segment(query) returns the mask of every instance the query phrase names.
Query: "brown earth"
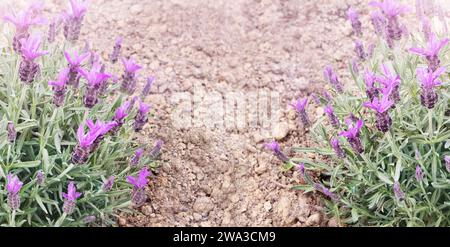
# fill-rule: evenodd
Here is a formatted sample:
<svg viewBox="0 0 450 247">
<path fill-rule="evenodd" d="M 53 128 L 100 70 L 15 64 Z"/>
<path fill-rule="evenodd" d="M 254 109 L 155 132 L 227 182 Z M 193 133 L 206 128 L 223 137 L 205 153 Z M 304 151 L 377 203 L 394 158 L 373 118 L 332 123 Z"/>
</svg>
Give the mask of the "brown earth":
<svg viewBox="0 0 450 247">
<path fill-rule="evenodd" d="M 136 214 L 120 216 L 119 225 L 124 226 L 315 226 L 336 225 L 335 220 L 329 220 L 324 216 L 320 196 L 290 190 L 291 186 L 300 183 L 297 172 L 283 172 L 279 161 L 264 149 L 263 143 L 275 137 L 279 140 L 285 152 L 298 157 L 302 155 L 290 152 L 289 147 L 314 145 L 308 134 L 297 122 L 294 112 L 286 106 L 293 99 L 329 87 L 323 83 L 322 69 L 328 64 L 333 64 L 342 76 L 342 80 L 348 81 L 347 63 L 353 56 L 352 30 L 346 18 L 346 11 L 349 6 L 356 6 L 364 20 L 363 25 L 366 32 L 371 27 L 368 22 L 367 0 L 232 0 L 96 0 L 90 5 L 81 38 L 88 41 L 106 60 L 117 35 L 124 37 L 124 55 L 133 57 L 146 68 L 142 74 L 141 85 L 145 80 L 144 75 L 154 75 L 157 79 L 152 91 L 147 100 L 153 104 L 155 116 L 139 138 L 144 143 L 152 145 L 157 138 L 165 141 L 158 174 L 151 182 L 148 189 L 149 201 Z M 281 99 L 281 119 L 268 127 L 218 128 L 197 127 L 179 128 L 174 124 L 172 113 L 177 110 L 177 105 L 171 102 L 171 97 L 178 92 L 188 92 L 194 95 L 194 85 L 201 85 L 200 97 L 208 96 L 213 91 L 223 93 L 234 91 L 246 94 L 263 90 L 280 93 Z M 312 120 L 323 113 L 323 109 L 311 102 L 309 110 Z M 48 10 L 62 9 L 64 0 L 49 1 Z M 200 104 L 196 110 L 206 112 L 211 110 L 208 105 Z M 119 71 L 120 65 L 116 64 L 114 70 Z"/>
</svg>

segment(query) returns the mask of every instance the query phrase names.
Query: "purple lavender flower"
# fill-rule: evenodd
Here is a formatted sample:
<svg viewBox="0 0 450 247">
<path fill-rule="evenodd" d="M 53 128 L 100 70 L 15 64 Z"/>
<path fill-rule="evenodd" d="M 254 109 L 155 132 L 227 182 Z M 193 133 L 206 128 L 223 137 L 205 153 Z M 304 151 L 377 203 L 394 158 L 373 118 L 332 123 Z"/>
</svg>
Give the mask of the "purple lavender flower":
<svg viewBox="0 0 450 247">
<path fill-rule="evenodd" d="M 147 104 L 141 101 L 139 103 L 139 107 L 138 112 L 135 118 L 134 126 L 134 130 L 137 132 L 138 132 L 143 129 L 148 120 L 148 114 L 151 108 L 150 105 Z"/>
<path fill-rule="evenodd" d="M 17 133 L 15 129 L 14 124 L 13 122 L 8 122 L 7 129 L 7 138 L 10 143 L 14 143 L 14 141 L 15 141 L 17 137 Z"/>
<path fill-rule="evenodd" d="M 133 157 L 130 162 L 131 164 L 131 166 L 137 166 L 139 163 L 143 155 L 145 150 L 143 149 L 145 148 L 141 148 L 136 151 L 134 156 Z"/>
<path fill-rule="evenodd" d="M 125 118 L 127 117 L 130 110 L 130 101 L 126 101 L 126 102 L 116 109 L 114 117 L 113 116 L 113 121 L 116 122 L 116 125 L 111 131 L 113 135 L 123 126 Z"/>
<path fill-rule="evenodd" d="M 16 28 L 16 32 L 13 41 L 13 47 L 16 52 L 21 53 L 21 39 L 28 39 L 30 35 L 29 32 L 29 28 L 34 25 L 40 25 L 45 23 L 45 19 L 39 17 L 33 16 L 33 12 L 29 9 L 27 10 L 21 11 L 16 14 L 8 15 L 4 16 L 4 20 L 9 22 L 13 24 Z"/>
<path fill-rule="evenodd" d="M 383 96 L 381 100 L 381 102 L 378 98 L 374 98 L 372 102 L 366 102 L 362 105 L 375 111 L 376 111 L 376 125 L 379 130 L 385 133 L 389 130 L 391 125 L 392 125 L 392 120 L 390 116 L 388 111 L 394 104 L 394 102 L 388 99 L 388 96 L 384 95 Z"/>
<path fill-rule="evenodd" d="M 332 106 L 328 105 L 325 108 L 325 112 L 328 117 L 329 120 L 331 125 L 336 128 L 339 128 L 340 124 L 339 120 L 334 113 Z"/>
<path fill-rule="evenodd" d="M 64 199 L 63 212 L 67 214 L 67 215 L 71 215 L 72 214 L 74 210 L 76 205 L 76 200 L 83 194 L 76 191 L 76 187 L 73 181 L 71 181 L 68 186 L 67 191 L 67 193 L 62 192 L 62 196 Z"/>
<path fill-rule="evenodd" d="M 378 87 L 377 89 L 374 85 L 376 78 L 375 74 L 368 70 L 366 70 L 364 74 L 364 79 L 366 87 L 366 94 L 370 101 L 374 101 L 372 100 L 380 95 L 379 94 Z"/>
<path fill-rule="evenodd" d="M 85 121 L 91 133 L 98 133 L 98 136 L 90 147 L 90 152 L 94 152 L 98 147 L 106 134 L 118 124 L 114 121 L 111 121 L 107 123 L 105 123 L 99 120 L 95 123 L 91 120 L 89 119 Z"/>
<path fill-rule="evenodd" d="M 64 54 L 68 64 L 70 70 L 69 75 L 69 79 L 68 84 L 73 86 L 77 88 L 79 84 L 80 76 L 79 72 L 81 64 L 89 55 L 89 53 L 86 53 L 79 55 L 75 52 L 72 56 L 66 51 L 65 50 Z"/>
<path fill-rule="evenodd" d="M 117 62 L 120 56 L 122 44 L 122 38 L 120 37 L 118 37 L 115 42 L 115 43 L 112 54 L 110 55 L 110 59 L 113 64 Z"/>
<path fill-rule="evenodd" d="M 72 162 L 76 164 L 83 164 L 88 160 L 90 152 L 92 151 L 92 146 L 99 136 L 101 136 L 104 132 L 106 127 L 91 128 L 85 135 L 84 130 L 84 123 L 82 123 L 79 127 L 77 133 L 78 144 L 75 148 L 72 154 Z"/>
<path fill-rule="evenodd" d="M 153 76 L 151 76 L 147 78 L 147 82 L 144 87 L 141 93 L 141 97 L 144 98 L 149 95 L 151 88 L 155 80 L 155 77 Z"/>
<path fill-rule="evenodd" d="M 282 152 L 278 142 L 274 141 L 273 141 L 270 143 L 265 144 L 265 147 L 273 152 L 275 156 L 283 162 L 285 163 L 289 161 L 289 160 L 286 155 Z"/>
<path fill-rule="evenodd" d="M 359 136 L 360 136 L 360 131 L 363 125 L 364 124 L 362 120 L 358 120 L 356 123 L 348 121 L 347 120 L 348 130 L 340 133 L 340 136 L 342 136 L 346 137 L 351 146 L 355 152 L 359 153 L 363 153 L 364 149 Z"/>
<path fill-rule="evenodd" d="M 21 39 L 21 48 L 22 60 L 20 64 L 19 73 L 21 81 L 30 84 L 33 82 L 36 76 L 40 71 L 40 66 L 34 61 L 39 57 L 48 54 L 48 52 L 39 50 L 41 43 L 41 38 L 38 36 L 33 36 L 26 39 Z"/>
<path fill-rule="evenodd" d="M 87 4 L 83 1 L 73 0 L 69 0 L 70 2 L 69 10 L 67 10 L 64 14 L 65 19 L 64 28 L 64 36 L 68 41 L 73 42 L 77 41 L 79 37 L 81 30 L 83 20 L 87 10 Z"/>
<path fill-rule="evenodd" d="M 377 81 L 378 81 L 385 86 L 382 90 L 382 93 L 387 96 L 388 96 L 390 100 L 394 101 L 394 105 L 400 101 L 400 89 L 399 91 L 401 79 L 399 75 L 394 75 L 386 64 L 383 64 L 382 67 L 384 74 L 382 77 L 377 77 Z"/>
<path fill-rule="evenodd" d="M 333 149 L 334 150 L 337 157 L 340 158 L 345 158 L 346 155 L 345 154 L 342 148 L 341 148 L 339 140 L 337 138 L 333 138 L 331 141 L 331 145 Z"/>
<path fill-rule="evenodd" d="M 62 106 L 64 103 L 65 96 L 66 92 L 66 85 L 69 79 L 69 75 L 70 69 L 69 70 L 68 68 L 63 70 L 59 73 L 57 81 L 49 81 L 48 84 L 53 87 L 54 95 L 53 100 L 54 104 L 58 107 Z"/>
<path fill-rule="evenodd" d="M 299 99 L 294 103 L 290 105 L 298 112 L 299 118 L 304 127 L 306 127 L 310 126 L 310 121 L 306 111 L 306 107 L 308 102 L 308 98 L 304 97 L 306 98 L 300 99 Z"/>
<path fill-rule="evenodd" d="M 52 19 L 49 25 L 49 28 L 47 34 L 47 41 L 50 43 L 54 43 L 58 34 L 60 29 L 60 25 L 62 24 L 62 21 L 60 17 L 59 16 Z"/>
<path fill-rule="evenodd" d="M 444 159 L 445 163 L 446 170 L 449 172 L 450 172 L 450 157 L 449 155 L 445 155 Z"/>
<path fill-rule="evenodd" d="M 320 192 L 334 201 L 338 201 L 339 199 L 339 197 L 323 185 L 318 183 L 315 183 L 314 186 L 315 189 Z"/>
<path fill-rule="evenodd" d="M 372 11 L 370 15 L 371 22 L 377 35 L 383 35 L 384 33 L 386 22 L 384 17 L 381 13 L 380 11 Z"/>
<path fill-rule="evenodd" d="M 331 65 L 327 65 L 329 66 L 326 66 L 324 72 L 324 76 L 325 80 L 331 84 L 336 90 L 339 93 L 343 93 L 343 89 L 342 85 L 339 80 L 337 74 L 333 71 L 333 67 Z"/>
<path fill-rule="evenodd" d="M 427 59 L 430 71 L 436 71 L 440 66 L 440 64 L 439 53 L 442 48 L 446 46 L 450 39 L 446 38 L 442 40 L 438 40 L 435 34 L 431 34 L 428 43 L 427 41 L 427 46 L 424 48 L 412 48 L 409 50 L 413 53 L 423 56 Z"/>
<path fill-rule="evenodd" d="M 114 184 L 115 178 L 115 176 L 110 176 L 104 183 L 102 187 L 102 190 L 105 192 L 109 192 L 112 188 Z"/>
<path fill-rule="evenodd" d="M 355 75 L 358 75 L 359 74 L 359 70 L 358 63 L 357 59 L 352 59 L 351 64 L 352 73 Z"/>
<path fill-rule="evenodd" d="M 314 93 L 312 93 L 311 96 L 312 98 L 315 103 L 315 104 L 320 105 L 321 105 L 321 102 L 318 96 Z"/>
<path fill-rule="evenodd" d="M 14 211 L 15 210 L 19 209 L 20 205 L 20 199 L 19 192 L 23 185 L 23 181 L 22 183 L 17 176 L 10 173 L 10 174 L 7 175 L 7 181 L 6 188 L 8 193 L 7 196 L 7 202 L 10 209 Z"/>
<path fill-rule="evenodd" d="M 45 177 L 46 179 L 44 172 L 41 170 L 39 170 L 36 175 L 36 184 L 40 186 L 41 186 L 44 184 L 45 180 Z"/>
<path fill-rule="evenodd" d="M 416 165 L 415 173 L 415 177 L 417 181 L 418 182 L 419 182 L 423 181 L 424 177 L 423 171 L 422 170 L 420 166 L 421 165 Z"/>
<path fill-rule="evenodd" d="M 355 52 L 358 58 L 363 61 L 364 60 L 367 58 L 367 54 L 364 49 L 363 43 L 360 40 L 356 40 L 355 43 Z"/>
<path fill-rule="evenodd" d="M 399 4 L 393 0 L 384 0 L 381 2 L 371 2 L 370 5 L 380 8 L 386 20 L 386 33 L 385 37 L 390 48 L 392 48 L 394 40 L 400 40 L 403 33 L 403 29 L 399 23 L 398 16 L 408 11 L 408 8 Z"/>
<path fill-rule="evenodd" d="M 132 94 L 135 92 L 136 88 L 136 75 L 137 71 L 141 69 L 142 67 L 136 64 L 133 59 L 122 59 L 122 62 L 124 66 L 125 70 L 124 74 L 122 77 L 122 83 L 121 90 L 126 93 L 128 94 Z"/>
<path fill-rule="evenodd" d="M 405 198 L 405 194 L 402 190 L 400 185 L 398 181 L 395 181 L 393 187 L 395 197 L 399 200 L 400 200 Z"/>
<path fill-rule="evenodd" d="M 161 149 L 164 142 L 161 140 L 157 140 L 153 148 L 149 153 L 149 156 L 153 158 L 156 158 L 159 154 Z"/>
<path fill-rule="evenodd" d="M 305 164 L 303 163 L 301 163 L 297 165 L 297 169 L 300 173 L 301 177 L 304 177 L 305 175 Z"/>
<path fill-rule="evenodd" d="M 78 70 L 81 75 L 82 76 L 87 80 L 87 84 L 85 94 L 83 100 L 86 107 L 91 108 L 97 104 L 98 102 L 98 98 L 100 91 L 100 89 L 103 84 L 107 80 L 111 77 L 111 75 L 101 72 L 102 68 L 102 66 L 99 62 L 95 62 L 91 70 L 91 71 L 88 72 L 83 69 Z"/>
<path fill-rule="evenodd" d="M 425 40 L 428 42 L 430 40 L 432 33 L 431 28 L 431 24 L 428 18 L 426 17 L 422 17 L 421 20 L 421 28 L 424 35 Z"/>
<path fill-rule="evenodd" d="M 332 97 L 331 96 L 328 92 L 329 91 L 324 90 L 326 91 L 323 91 L 323 95 L 324 99 L 328 102 L 326 103 L 330 103 L 332 101 Z"/>
<path fill-rule="evenodd" d="M 133 185 L 133 189 L 131 193 L 131 199 L 134 206 L 137 207 L 142 206 L 145 202 L 147 198 L 146 194 L 145 193 L 145 188 L 148 182 L 147 178 L 150 174 L 146 166 L 140 170 L 140 171 L 137 177 L 129 176 L 127 178 L 127 182 Z"/>
<path fill-rule="evenodd" d="M 353 31 L 357 36 L 362 36 L 362 25 L 359 19 L 359 15 L 357 11 L 351 7 L 350 7 L 347 12 L 348 18 L 350 20 Z"/>
<path fill-rule="evenodd" d="M 439 81 L 439 76 L 445 72 L 445 67 L 440 67 L 435 72 L 431 72 L 424 68 L 419 68 L 416 70 L 418 79 L 421 83 L 421 104 L 429 109 L 433 109 L 438 100 L 438 94 L 433 89 L 443 83 Z"/>
</svg>

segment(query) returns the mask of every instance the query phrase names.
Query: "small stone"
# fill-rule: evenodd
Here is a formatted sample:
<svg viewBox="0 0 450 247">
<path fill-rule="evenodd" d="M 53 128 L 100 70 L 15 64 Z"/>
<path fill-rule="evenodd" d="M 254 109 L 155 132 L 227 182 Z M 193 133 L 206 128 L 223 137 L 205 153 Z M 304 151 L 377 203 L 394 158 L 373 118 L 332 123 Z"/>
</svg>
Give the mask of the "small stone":
<svg viewBox="0 0 450 247">
<path fill-rule="evenodd" d="M 153 212 L 153 208 L 149 205 L 144 205 L 141 209 L 142 213 L 147 216 L 150 216 Z"/>
<path fill-rule="evenodd" d="M 209 213 L 214 207 L 214 205 L 212 201 L 209 197 L 201 197 L 197 198 L 193 206 L 193 211 L 201 214 L 205 213 Z"/>
<path fill-rule="evenodd" d="M 321 216 L 320 213 L 315 213 L 308 217 L 308 218 L 305 224 L 308 226 L 319 226 L 321 220 Z"/>
<path fill-rule="evenodd" d="M 130 9 L 130 13 L 134 15 L 136 15 L 142 12 L 143 10 L 143 6 L 139 4 L 137 4 L 133 5 Z"/>
<path fill-rule="evenodd" d="M 198 214 L 199 213 L 195 213 L 194 212 L 193 217 L 195 221 L 200 221 L 202 219 L 202 215 Z"/>
<path fill-rule="evenodd" d="M 328 227 L 339 227 L 338 220 L 337 222 L 336 217 L 335 219 L 334 217 L 330 219 L 327 224 Z"/>
<path fill-rule="evenodd" d="M 276 140 L 280 140 L 284 139 L 287 135 L 289 131 L 289 125 L 285 122 L 284 122 L 277 124 L 273 129 L 273 138 Z"/>
<path fill-rule="evenodd" d="M 272 208 L 272 204 L 268 201 L 264 203 L 264 209 L 267 211 L 265 212 L 269 212 Z"/>
<path fill-rule="evenodd" d="M 124 218 L 120 217 L 118 220 L 119 227 L 120 226 L 126 226 L 127 222 L 128 221 Z"/>
</svg>

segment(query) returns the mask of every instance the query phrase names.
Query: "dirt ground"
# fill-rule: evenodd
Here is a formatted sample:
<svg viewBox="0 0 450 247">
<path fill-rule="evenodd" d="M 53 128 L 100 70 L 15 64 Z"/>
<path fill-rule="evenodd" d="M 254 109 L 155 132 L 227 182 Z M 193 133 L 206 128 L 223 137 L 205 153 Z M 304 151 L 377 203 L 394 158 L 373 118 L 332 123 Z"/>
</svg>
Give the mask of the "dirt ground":
<svg viewBox="0 0 450 247">
<path fill-rule="evenodd" d="M 347 63 L 354 56 L 351 26 L 346 19 L 346 11 L 349 6 L 356 6 L 364 20 L 364 29 L 372 28 L 368 22 L 368 1 L 362 0 L 190 0 L 96 0 L 91 3 L 82 32 L 82 39 L 88 41 L 106 60 L 117 35 L 124 38 L 124 55 L 133 57 L 145 67 L 141 80 L 141 87 L 145 80 L 144 75 L 154 75 L 157 79 L 147 101 L 153 104 L 155 116 L 139 138 L 144 143 L 152 145 L 157 138 L 165 142 L 160 162 L 161 168 L 148 187 L 149 200 L 137 214 L 120 216 L 119 225 L 128 226 L 335 226 L 336 222 L 324 216 L 319 196 L 291 190 L 291 186 L 300 182 L 297 172 L 282 172 L 280 162 L 264 149 L 263 143 L 274 138 L 278 139 L 287 154 L 299 156 L 289 151 L 290 146 L 309 146 L 313 145 L 306 131 L 296 122 L 295 112 L 286 106 L 291 100 L 328 87 L 323 81 L 322 69 L 328 64 L 332 64 L 338 69 L 344 80 L 348 78 Z M 234 91 L 246 93 L 264 90 L 279 93 L 281 100 L 281 118 L 268 129 L 257 126 L 237 128 L 213 128 L 202 127 L 180 128 L 174 124 L 172 113 L 178 108 L 171 101 L 173 95 L 180 92 L 194 93 L 195 85 L 200 85 L 203 91 L 199 97 L 204 97 L 213 91 L 223 93 Z M 312 120 L 323 113 L 323 109 L 312 104 L 308 107 Z M 48 1 L 50 9 L 60 9 L 64 0 Z M 200 105 L 198 111 L 209 112 L 208 105 Z"/>
</svg>

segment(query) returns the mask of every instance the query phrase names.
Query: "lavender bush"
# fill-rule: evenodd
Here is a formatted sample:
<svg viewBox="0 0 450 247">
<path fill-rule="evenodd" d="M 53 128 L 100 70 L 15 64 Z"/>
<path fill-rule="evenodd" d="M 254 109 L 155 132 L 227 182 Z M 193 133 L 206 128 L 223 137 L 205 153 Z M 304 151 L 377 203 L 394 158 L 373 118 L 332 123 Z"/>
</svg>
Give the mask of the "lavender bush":
<svg viewBox="0 0 450 247">
<path fill-rule="evenodd" d="M 154 146 L 148 147 L 138 145 L 133 138 L 134 131 L 140 131 L 148 121 L 149 107 L 143 102 L 139 102 L 140 106 L 131 105 L 124 95 L 114 93 L 120 91 L 120 84 L 106 84 L 112 76 L 106 72 L 108 65 L 96 60 L 92 69 L 88 63 L 87 54 L 77 49 L 75 43 L 78 38 L 82 22 L 87 9 L 83 1 L 71 0 L 68 11 L 64 15 L 64 33 L 67 39 L 64 44 L 55 42 L 57 34 L 52 31 L 47 38 L 34 34 L 30 27 L 35 24 L 41 24 L 44 18 L 31 7 L 15 16 L 8 16 L 4 19 L 16 25 L 15 34 L 4 34 L 12 40 L 9 47 L 3 48 L 0 57 L 0 226 L 58 226 L 115 225 L 115 216 L 120 211 L 129 211 L 145 202 L 147 198 L 144 189 L 148 181 L 147 177 L 156 166 Z M 133 180 L 137 173 L 139 178 Z"/>
<path fill-rule="evenodd" d="M 372 16 L 376 31 L 384 37 L 377 45 L 372 56 L 359 65 L 365 67 L 365 73 L 358 73 L 351 69 L 352 77 L 358 91 L 351 88 L 337 89 L 333 95 L 319 98 L 322 107 L 326 107 L 326 116 L 322 116 L 311 126 L 310 131 L 320 147 L 314 148 L 292 147 L 300 154 L 311 152 L 317 153 L 315 160 L 300 158 L 289 158 L 282 155 L 279 144 L 272 143 L 268 146 L 289 170 L 300 165 L 302 169 L 301 175 L 305 183 L 292 187 L 308 193 L 313 191 L 323 194 L 329 215 L 336 218 L 341 225 L 370 226 L 450 226 L 450 149 L 449 78 L 450 48 L 444 34 L 415 32 L 407 33 L 401 23 L 400 15 L 406 12 L 408 8 L 398 5 L 397 1 L 385 0 L 371 5 L 379 8 L 381 12 L 375 12 Z M 326 81 L 339 81 L 328 65 Z M 350 23 L 355 27 L 355 19 Z M 340 125 L 335 122 L 346 123 Z M 315 176 L 318 172 L 322 176 Z"/>
</svg>

